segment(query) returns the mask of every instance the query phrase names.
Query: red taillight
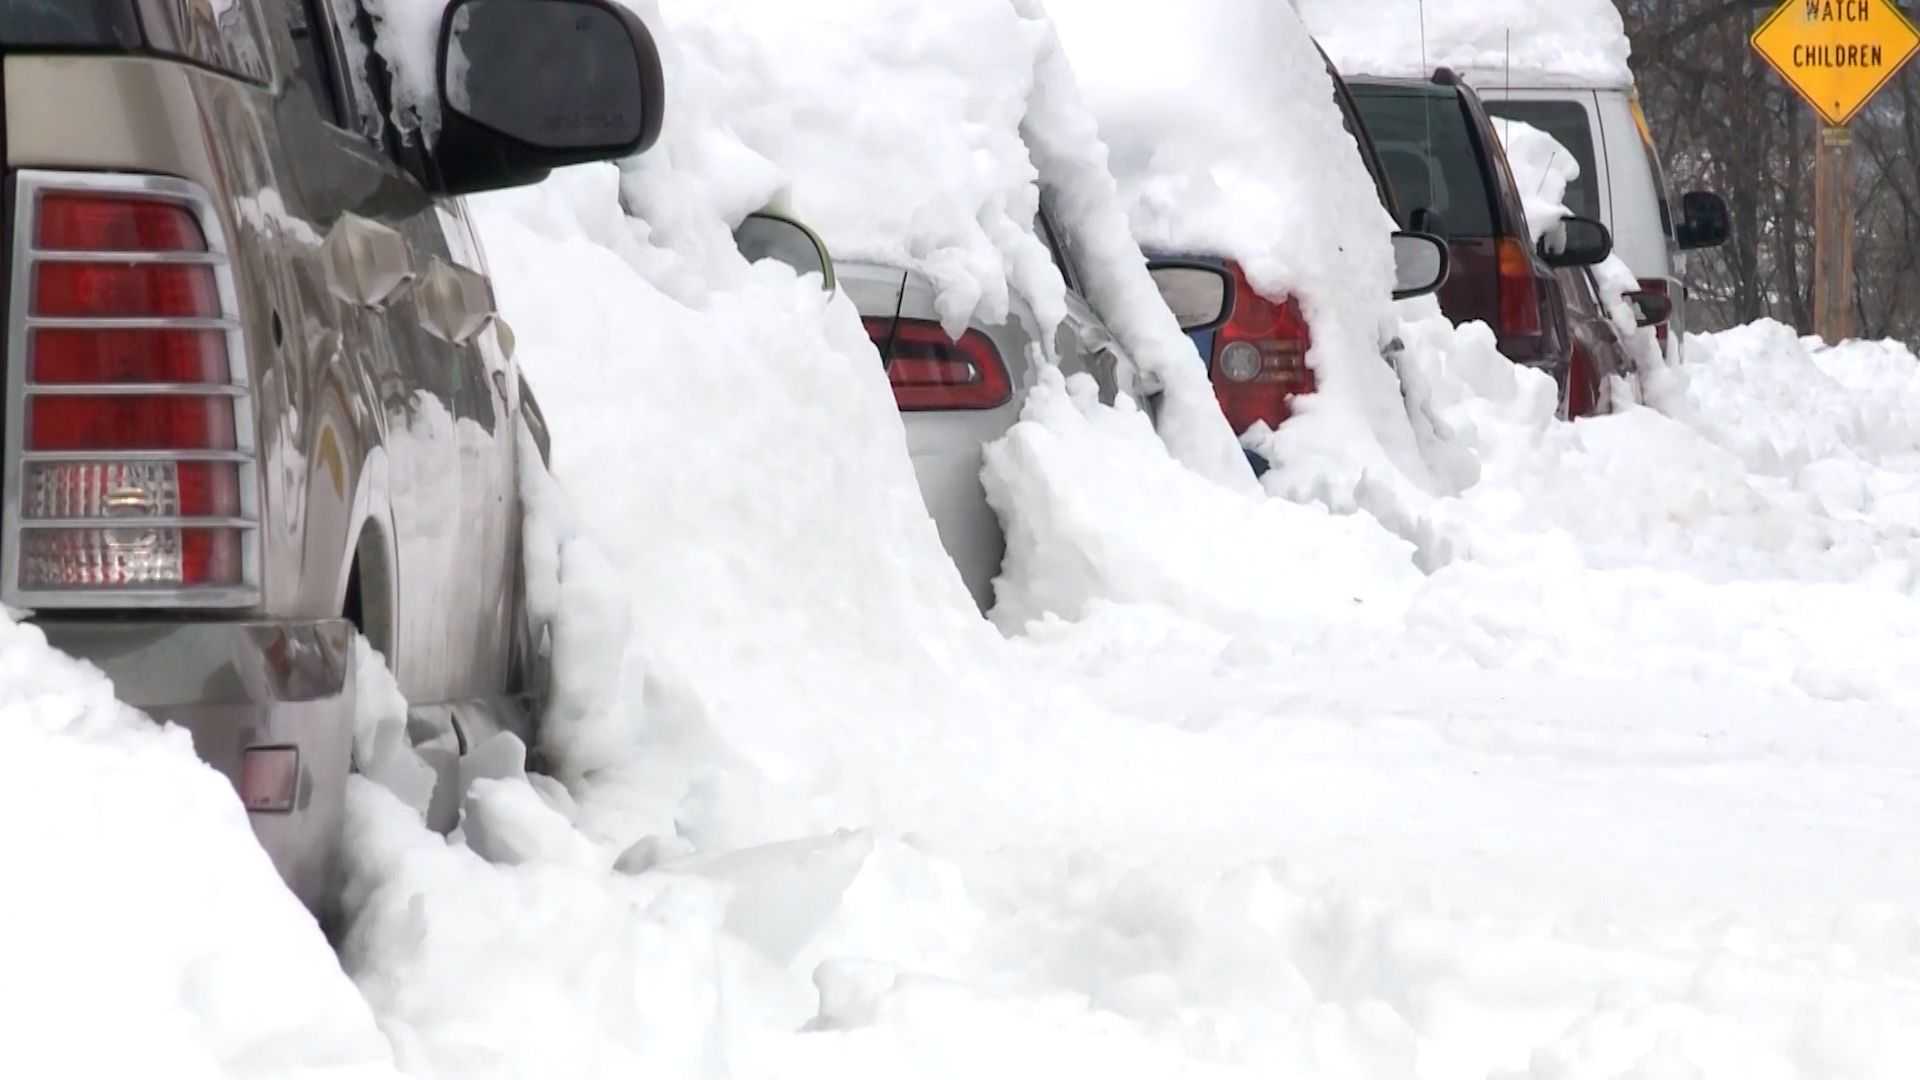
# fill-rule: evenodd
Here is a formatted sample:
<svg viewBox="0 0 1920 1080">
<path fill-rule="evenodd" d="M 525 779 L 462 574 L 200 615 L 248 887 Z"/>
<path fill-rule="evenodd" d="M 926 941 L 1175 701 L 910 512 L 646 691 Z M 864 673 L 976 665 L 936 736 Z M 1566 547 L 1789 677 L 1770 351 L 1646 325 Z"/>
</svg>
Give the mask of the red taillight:
<svg viewBox="0 0 1920 1080">
<path fill-rule="evenodd" d="M 1514 238 L 1503 238 L 1498 243 L 1499 297 L 1499 325 L 1496 329 L 1500 337 L 1538 336 L 1543 333 L 1539 285 L 1529 251 L 1525 244 Z"/>
<path fill-rule="evenodd" d="M 36 247 L 43 252 L 207 252 L 206 237 L 190 208 L 173 202 L 123 197 L 103 197 L 86 193 L 47 192 L 40 199 L 35 231 Z"/>
<path fill-rule="evenodd" d="M 62 189 L 63 178 L 22 172 L 18 231 L 34 238 L 23 265 L 28 309 L 13 316 L 25 322 L 27 353 L 15 377 L 25 422 L 13 433 L 21 458 L 16 580 L 8 583 L 38 606 L 58 607 L 64 595 L 243 586 L 252 527 L 248 494 L 253 451 L 244 438 L 247 396 L 222 278 L 226 257 L 190 197 L 168 194 L 167 183 L 126 179 L 128 190 L 85 177 Z"/>
<path fill-rule="evenodd" d="M 998 408 L 1012 399 L 1010 375 L 993 341 L 978 330 L 968 330 L 957 340 L 950 338 L 938 323 L 913 319 L 866 318 L 862 324 L 883 355 L 898 407 L 904 411 L 979 410 Z"/>
<path fill-rule="evenodd" d="M 119 330 L 35 329 L 30 346 L 33 381 L 40 384 L 153 383 L 226 384 L 233 378 L 224 331 L 211 330 Z"/>
<path fill-rule="evenodd" d="M 1275 304 L 1255 291 L 1237 265 L 1228 264 L 1237 285 L 1233 318 L 1216 332 L 1210 375 L 1223 413 L 1235 433 L 1243 433 L 1261 421 L 1275 428 L 1291 416 L 1291 402 L 1294 396 L 1313 393 L 1318 385 L 1307 359 L 1312 343 L 1310 328 L 1296 300 Z"/>
<path fill-rule="evenodd" d="M 209 266 L 51 262 L 40 265 L 35 275 L 31 315 L 42 317 L 81 318 L 217 318 L 221 309 L 215 272 Z"/>
<path fill-rule="evenodd" d="M 1664 278 L 1639 279 L 1639 287 L 1642 291 L 1666 297 L 1670 296 L 1670 282 Z M 1663 355 L 1666 351 L 1670 335 L 1670 319 L 1656 324 L 1654 328 L 1658 343 Z"/>
</svg>

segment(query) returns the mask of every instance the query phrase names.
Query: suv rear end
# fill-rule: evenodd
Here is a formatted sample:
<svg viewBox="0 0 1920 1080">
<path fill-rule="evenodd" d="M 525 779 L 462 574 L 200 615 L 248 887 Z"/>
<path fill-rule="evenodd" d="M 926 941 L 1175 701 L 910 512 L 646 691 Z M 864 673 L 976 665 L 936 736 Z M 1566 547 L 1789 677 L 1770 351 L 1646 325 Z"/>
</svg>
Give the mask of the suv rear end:
<svg viewBox="0 0 1920 1080">
<path fill-rule="evenodd" d="M 1482 321 L 1493 329 L 1501 352 L 1513 361 L 1563 375 L 1570 358 L 1570 341 L 1564 303 L 1551 268 L 1540 258 L 1529 231 L 1520 193 L 1489 115 L 1472 89 L 1443 70 L 1430 81 L 1350 76 L 1349 85 L 1399 203 L 1408 215 L 1403 224 L 1438 216 L 1453 256 L 1451 274 L 1439 293 L 1442 310 L 1456 323 Z"/>
</svg>

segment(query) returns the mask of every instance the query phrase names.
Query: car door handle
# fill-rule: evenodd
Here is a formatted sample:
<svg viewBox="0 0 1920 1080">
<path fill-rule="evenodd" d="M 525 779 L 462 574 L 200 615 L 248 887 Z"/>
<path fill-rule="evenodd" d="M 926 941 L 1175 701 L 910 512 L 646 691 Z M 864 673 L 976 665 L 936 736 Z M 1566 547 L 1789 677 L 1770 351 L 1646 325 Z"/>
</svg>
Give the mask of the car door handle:
<svg viewBox="0 0 1920 1080">
<path fill-rule="evenodd" d="M 322 255 L 329 292 L 338 299 L 354 306 L 374 310 L 383 310 L 418 277 L 409 243 L 399 232 L 383 224 L 352 214 L 344 214 L 336 223 L 322 244 Z"/>
</svg>

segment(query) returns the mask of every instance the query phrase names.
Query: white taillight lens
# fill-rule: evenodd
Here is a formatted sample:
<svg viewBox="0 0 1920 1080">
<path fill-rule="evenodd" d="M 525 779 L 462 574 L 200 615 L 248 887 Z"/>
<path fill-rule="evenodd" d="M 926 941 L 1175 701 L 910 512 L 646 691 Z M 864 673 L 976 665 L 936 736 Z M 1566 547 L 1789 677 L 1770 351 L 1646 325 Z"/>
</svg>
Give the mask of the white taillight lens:
<svg viewBox="0 0 1920 1080">
<path fill-rule="evenodd" d="M 257 601 L 258 530 L 254 488 L 255 462 L 244 353 L 230 268 L 218 217 L 200 191 L 177 180 L 25 172 L 20 174 L 12 309 L 17 361 L 9 366 L 13 441 L 6 449 L 20 483 L 18 520 L 8 523 L 9 599 L 28 607 L 141 605 L 246 605 Z"/>
<path fill-rule="evenodd" d="M 1229 380 L 1238 383 L 1249 383 L 1260 377 L 1263 367 L 1263 358 L 1259 347 L 1247 342 L 1236 342 L 1227 346 L 1220 355 L 1220 372 Z"/>
</svg>

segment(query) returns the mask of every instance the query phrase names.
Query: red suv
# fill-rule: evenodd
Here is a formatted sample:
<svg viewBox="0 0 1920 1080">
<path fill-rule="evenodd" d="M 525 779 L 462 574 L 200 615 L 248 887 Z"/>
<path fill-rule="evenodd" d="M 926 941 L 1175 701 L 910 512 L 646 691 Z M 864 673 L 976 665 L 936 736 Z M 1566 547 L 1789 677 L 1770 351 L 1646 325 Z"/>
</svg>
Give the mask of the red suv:
<svg viewBox="0 0 1920 1080">
<path fill-rule="evenodd" d="M 1557 268 L 1597 264 L 1611 254 L 1611 237 L 1597 221 L 1570 219 L 1567 245 L 1549 255 L 1532 241 L 1520 193 L 1495 128 L 1477 93 L 1443 68 L 1430 81 L 1351 76 L 1348 83 L 1409 226 L 1447 236 L 1452 257 L 1451 275 L 1439 295 L 1443 311 L 1457 324 L 1482 320 L 1494 330 L 1501 352 L 1515 362 L 1546 370 L 1565 386 L 1571 364 L 1573 343 L 1565 297 L 1554 273 Z"/>
</svg>

